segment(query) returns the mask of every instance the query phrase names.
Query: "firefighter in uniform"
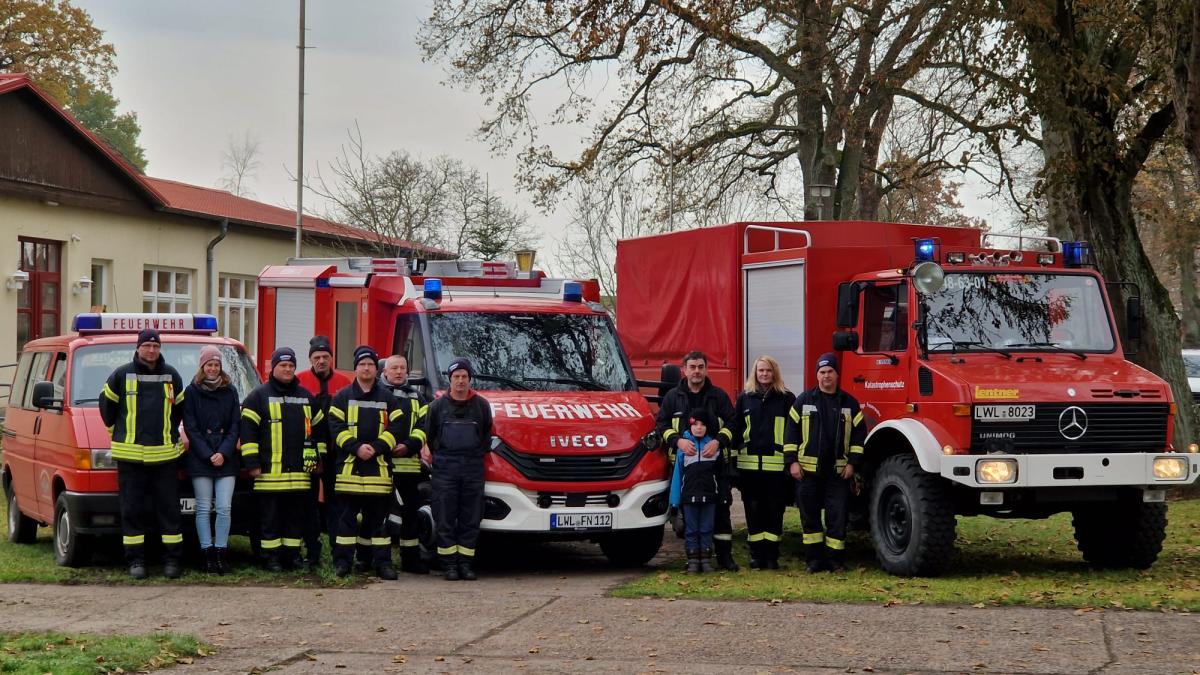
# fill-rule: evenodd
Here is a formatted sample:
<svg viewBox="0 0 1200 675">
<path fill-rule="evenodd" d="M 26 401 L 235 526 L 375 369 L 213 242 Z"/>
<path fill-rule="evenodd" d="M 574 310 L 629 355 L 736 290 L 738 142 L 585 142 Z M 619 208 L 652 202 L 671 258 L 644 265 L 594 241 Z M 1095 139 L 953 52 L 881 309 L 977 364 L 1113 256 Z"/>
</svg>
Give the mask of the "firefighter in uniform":
<svg viewBox="0 0 1200 675">
<path fill-rule="evenodd" d="M 796 498 L 801 515 L 808 572 L 842 571 L 849 501 L 856 469 L 862 462 L 866 430 L 858 401 L 839 387 L 838 359 L 834 353 L 826 353 L 818 358 L 816 375 L 818 386 L 799 395 L 790 411 L 785 433 L 785 461 L 791 476 L 797 480 Z"/>
<path fill-rule="evenodd" d="M 332 347 L 328 336 L 318 335 L 310 339 L 309 354 L 310 368 L 297 374 L 300 385 L 310 392 L 315 399 L 314 414 L 319 411 L 327 422 L 329 417 L 329 405 L 333 395 L 350 384 L 350 378 L 333 369 Z M 333 473 L 329 466 L 330 462 L 327 456 L 321 455 L 318 467 L 319 480 L 314 482 L 312 495 L 305 505 L 305 547 L 307 551 L 307 563 L 311 572 L 319 567 L 321 550 L 320 537 L 323 523 L 325 532 L 332 533 L 332 522 L 329 512 L 333 499 Z M 330 534 L 330 543 L 332 549 L 332 534 Z"/>
<path fill-rule="evenodd" d="M 476 580 L 473 565 L 483 508 L 484 476 L 484 456 L 490 449 L 492 430 L 492 414 L 489 402 L 471 388 L 472 365 L 467 358 L 455 358 L 446 369 L 451 384 L 447 393 L 430 404 L 422 427 L 414 431 L 413 440 L 428 444 L 420 450 L 423 461 L 432 467 L 433 511 L 436 532 L 437 548 L 446 580 Z"/>
<path fill-rule="evenodd" d="M 240 427 L 242 459 L 252 478 L 260 517 L 261 545 L 266 569 L 273 572 L 300 566 L 300 548 L 309 511 L 305 503 L 311 499 L 313 477 L 320 454 L 324 452 L 323 416 L 309 391 L 300 385 L 296 373 L 297 357 L 292 349 L 284 347 L 275 350 L 271 358 L 271 371 L 268 380 L 254 389 L 243 401 Z"/>
<path fill-rule="evenodd" d="M 333 448 L 334 493 L 338 496 L 333 505 L 334 569 L 336 576 L 344 576 L 350 573 L 356 545 L 359 541 L 370 546 L 374 568 L 378 578 L 389 580 L 397 578 L 390 551 L 391 539 L 387 536 L 386 525 L 393 487 L 390 466 L 391 457 L 408 425 L 405 411 L 391 393 L 378 380 L 378 356 L 371 347 L 363 345 L 354 350 L 355 379 L 332 398 L 328 422 Z M 360 517 L 370 537 L 358 537 Z"/>
<path fill-rule="evenodd" d="M 417 389 L 407 383 L 408 369 L 407 358 L 400 353 L 387 358 L 384 365 L 383 384 L 389 388 L 405 410 L 407 423 L 402 447 L 396 449 L 402 453 L 393 457 L 392 464 L 394 486 L 401 499 L 401 520 L 399 545 L 402 571 L 417 574 L 428 574 L 428 568 L 422 559 L 419 546 L 418 513 L 421 502 L 419 485 L 428 478 L 418 455 L 423 444 L 412 436 L 426 414 L 428 401 Z"/>
<path fill-rule="evenodd" d="M 733 432 L 730 427 L 736 415 L 728 394 L 707 378 L 707 357 L 700 351 L 691 351 L 683 359 L 684 376 L 677 387 L 667 392 L 661 403 L 657 418 L 657 427 L 669 456 L 673 460 L 677 451 L 688 453 L 702 452 L 708 458 L 720 451 L 727 467 L 732 464 Z M 732 502 L 730 476 L 721 476 L 721 495 L 717 504 L 713 536 L 718 566 L 731 572 L 739 569 L 732 555 L 732 527 L 729 507 Z M 715 418 L 719 429 L 710 429 L 709 434 L 715 437 L 717 441 L 710 441 L 705 448 L 695 448 L 692 442 L 681 437 L 687 429 L 690 411 L 701 407 Z"/>
<path fill-rule="evenodd" d="M 778 562 L 784 512 L 793 495 L 793 482 L 784 467 L 784 438 L 787 418 L 796 397 L 785 386 L 779 363 L 771 356 L 760 356 L 754 363 L 754 367 L 736 403 L 735 435 L 741 440 L 736 461 L 740 491 L 746 515 L 751 569 L 779 569 Z"/>
<path fill-rule="evenodd" d="M 177 460 L 183 452 L 179 437 L 184 389 L 182 379 L 177 371 L 162 359 L 160 334 L 152 329 L 143 329 L 138 335 L 135 356 L 131 362 L 116 369 L 107 380 L 99 397 L 99 412 L 111 436 L 111 454 L 117 465 L 119 502 L 124 549 L 131 577 L 142 580 L 146 577 L 145 554 L 145 507 L 148 496 L 152 502 L 164 549 L 164 574 L 169 578 L 178 578 L 182 572 L 180 557 L 182 546 L 181 515 L 178 491 Z"/>
</svg>

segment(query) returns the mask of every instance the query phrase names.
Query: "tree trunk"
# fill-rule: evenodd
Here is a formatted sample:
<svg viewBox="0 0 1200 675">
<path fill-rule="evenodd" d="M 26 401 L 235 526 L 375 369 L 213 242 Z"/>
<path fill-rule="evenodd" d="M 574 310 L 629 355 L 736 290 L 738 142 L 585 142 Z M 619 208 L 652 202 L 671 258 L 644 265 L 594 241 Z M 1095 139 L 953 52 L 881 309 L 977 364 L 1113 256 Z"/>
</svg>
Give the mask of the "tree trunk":
<svg viewBox="0 0 1200 675">
<path fill-rule="evenodd" d="M 1179 271 L 1181 303 L 1180 309 L 1184 346 L 1191 347 L 1200 347 L 1200 296 L 1197 291 L 1196 256 L 1196 249 L 1194 241 L 1191 246 L 1179 246 L 1176 251 L 1176 259 Z M 1194 224 L 1196 228 L 1200 230 L 1200 222 Z"/>
</svg>

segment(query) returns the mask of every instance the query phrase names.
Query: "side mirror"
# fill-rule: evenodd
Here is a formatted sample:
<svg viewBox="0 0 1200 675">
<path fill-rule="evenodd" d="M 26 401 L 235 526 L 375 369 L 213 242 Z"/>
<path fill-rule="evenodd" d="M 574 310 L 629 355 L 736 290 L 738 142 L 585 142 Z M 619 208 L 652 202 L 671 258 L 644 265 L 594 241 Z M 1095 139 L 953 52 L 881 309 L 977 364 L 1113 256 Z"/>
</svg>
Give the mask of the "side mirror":
<svg viewBox="0 0 1200 675">
<path fill-rule="evenodd" d="M 840 283 L 838 290 L 837 311 L 837 327 L 853 327 L 857 324 L 858 308 L 859 284 L 851 282 Z"/>
<path fill-rule="evenodd" d="M 1126 302 L 1126 338 L 1130 341 L 1141 339 L 1143 319 L 1142 308 L 1139 296 L 1130 296 Z"/>
<path fill-rule="evenodd" d="M 839 352 L 846 351 L 856 351 L 859 345 L 859 337 L 857 333 L 853 331 L 838 331 L 833 334 L 832 346 L 834 350 Z"/>
<path fill-rule="evenodd" d="M 32 392 L 32 403 L 36 409 L 61 409 L 62 399 L 54 398 L 54 384 L 48 381 L 40 381 L 34 384 Z"/>
<path fill-rule="evenodd" d="M 682 379 L 682 372 L 680 366 L 669 363 L 665 363 L 661 365 L 660 376 L 660 383 L 658 389 L 658 395 L 660 398 L 666 395 L 671 389 L 675 388 Z"/>
</svg>

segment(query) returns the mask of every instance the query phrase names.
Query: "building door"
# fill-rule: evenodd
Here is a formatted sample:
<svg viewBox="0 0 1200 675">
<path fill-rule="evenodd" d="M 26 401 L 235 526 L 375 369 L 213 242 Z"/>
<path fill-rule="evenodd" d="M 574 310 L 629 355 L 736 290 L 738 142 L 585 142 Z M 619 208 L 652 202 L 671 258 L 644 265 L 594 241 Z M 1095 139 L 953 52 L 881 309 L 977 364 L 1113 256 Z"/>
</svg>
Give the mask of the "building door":
<svg viewBox="0 0 1200 675">
<path fill-rule="evenodd" d="M 61 323 L 61 243 L 53 241 L 24 238 L 19 238 L 20 259 L 19 269 L 27 273 L 29 278 L 18 292 L 17 335 L 17 346 L 20 350 L 27 341 L 59 334 Z"/>
</svg>

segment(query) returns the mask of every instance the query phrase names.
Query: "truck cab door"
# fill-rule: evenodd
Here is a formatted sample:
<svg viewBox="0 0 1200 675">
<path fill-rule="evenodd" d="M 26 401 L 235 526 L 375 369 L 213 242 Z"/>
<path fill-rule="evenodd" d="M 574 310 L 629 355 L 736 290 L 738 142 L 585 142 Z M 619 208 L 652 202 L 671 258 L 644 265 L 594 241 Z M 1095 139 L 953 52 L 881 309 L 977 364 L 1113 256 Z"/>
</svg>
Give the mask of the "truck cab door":
<svg viewBox="0 0 1200 675">
<path fill-rule="evenodd" d="M 858 305 L 860 309 L 858 325 L 861 332 L 858 349 L 842 354 L 841 387 L 856 397 L 862 405 L 869 426 L 878 420 L 901 416 L 905 411 L 910 360 L 908 351 L 909 331 L 909 297 L 906 280 L 866 283 L 861 287 Z"/>
</svg>

